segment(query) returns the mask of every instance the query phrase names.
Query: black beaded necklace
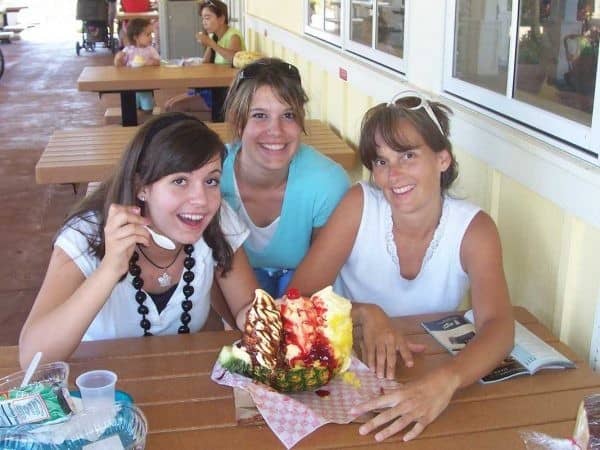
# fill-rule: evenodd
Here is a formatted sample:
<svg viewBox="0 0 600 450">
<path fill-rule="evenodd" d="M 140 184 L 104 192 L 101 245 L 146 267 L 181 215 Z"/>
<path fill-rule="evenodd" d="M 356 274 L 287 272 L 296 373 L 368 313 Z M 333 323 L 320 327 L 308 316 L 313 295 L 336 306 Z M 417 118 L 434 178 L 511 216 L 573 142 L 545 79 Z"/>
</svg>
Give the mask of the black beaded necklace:
<svg viewBox="0 0 600 450">
<path fill-rule="evenodd" d="M 190 244 L 184 246 L 184 251 L 187 255 L 184 261 L 184 267 L 186 270 L 183 275 L 184 283 L 183 292 L 185 299 L 180 303 L 183 311 L 180 318 L 182 324 L 178 330 L 178 334 L 185 334 L 190 332 L 189 325 L 191 318 L 189 312 L 192 308 L 193 304 L 189 298 L 194 294 L 194 288 L 191 284 L 195 277 L 194 273 L 190 270 L 195 266 L 195 259 L 191 256 L 194 250 L 194 246 Z M 140 325 L 144 332 L 143 336 L 152 336 L 152 333 L 148 331 L 151 327 L 151 323 L 146 316 L 150 310 L 144 303 L 147 297 L 146 293 L 142 291 L 144 282 L 141 276 L 141 267 L 136 263 L 140 259 L 138 254 L 135 250 L 129 262 L 129 273 L 133 276 L 132 285 L 136 290 L 135 299 L 139 306 L 137 312 L 143 316 Z"/>
</svg>

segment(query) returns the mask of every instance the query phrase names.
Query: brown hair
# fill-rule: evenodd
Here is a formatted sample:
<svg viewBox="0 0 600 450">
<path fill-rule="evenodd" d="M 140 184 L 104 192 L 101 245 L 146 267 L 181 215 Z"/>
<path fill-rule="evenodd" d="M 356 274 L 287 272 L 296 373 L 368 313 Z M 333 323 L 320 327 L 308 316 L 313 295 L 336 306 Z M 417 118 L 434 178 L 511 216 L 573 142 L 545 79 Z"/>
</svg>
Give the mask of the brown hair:
<svg viewBox="0 0 600 450">
<path fill-rule="evenodd" d="M 428 115 L 424 107 L 416 107 L 406 103 L 410 99 L 401 99 L 392 104 L 383 103 L 373 107 L 368 110 L 362 120 L 359 144 L 359 152 L 362 164 L 371 171 L 373 163 L 377 157 L 375 140 L 375 136 L 378 131 L 384 142 L 392 149 L 398 152 L 404 152 L 414 147 L 414 143 L 410 142 L 400 131 L 402 124 L 407 122 L 411 124 L 422 137 L 426 144 L 436 153 L 447 150 L 451 158 L 450 166 L 442 173 L 440 184 L 443 191 L 447 191 L 458 175 L 458 165 L 452 151 L 452 145 L 449 139 L 449 120 L 448 115 L 452 112 L 450 108 L 440 103 L 421 99 L 428 104 L 439 123 L 443 133 Z"/>
<path fill-rule="evenodd" d="M 295 66 L 277 58 L 262 58 L 246 66 L 238 72 L 228 92 L 224 106 L 226 119 L 231 128 L 232 136 L 235 140 L 239 140 L 248 120 L 251 102 L 256 91 L 263 86 L 269 86 L 280 101 L 288 104 L 292 109 L 298 124 L 305 133 L 305 105 L 308 101 L 308 97 L 302 86 L 299 71 Z"/>
<path fill-rule="evenodd" d="M 199 9 L 199 13 L 201 16 L 203 9 L 208 8 L 212 12 L 218 17 L 225 17 L 225 24 L 228 25 L 228 9 L 226 4 L 219 0 L 207 0 L 200 4 Z"/>
<path fill-rule="evenodd" d="M 227 150 L 219 136 L 201 121 L 191 116 L 181 113 L 165 113 L 146 122 L 137 132 L 125 149 L 113 176 L 102 183 L 96 191 L 82 200 L 70 213 L 63 228 L 71 225 L 73 219 L 78 218 L 91 223 L 98 232 L 86 236 L 91 254 L 102 260 L 105 253 L 105 242 L 104 229 L 110 205 L 114 203 L 122 205 L 138 205 L 143 211 L 144 205 L 137 197 L 137 193 L 141 187 L 151 184 L 170 174 L 178 172 L 191 172 L 203 166 L 218 155 L 222 164 Z M 223 275 L 232 268 L 233 250 L 225 238 L 220 225 L 218 212 L 203 233 L 205 241 L 212 251 L 212 255 Z"/>
<path fill-rule="evenodd" d="M 130 45 L 136 45 L 136 38 L 152 23 L 148 19 L 142 18 L 135 18 L 130 20 L 127 26 L 127 38 Z"/>
</svg>

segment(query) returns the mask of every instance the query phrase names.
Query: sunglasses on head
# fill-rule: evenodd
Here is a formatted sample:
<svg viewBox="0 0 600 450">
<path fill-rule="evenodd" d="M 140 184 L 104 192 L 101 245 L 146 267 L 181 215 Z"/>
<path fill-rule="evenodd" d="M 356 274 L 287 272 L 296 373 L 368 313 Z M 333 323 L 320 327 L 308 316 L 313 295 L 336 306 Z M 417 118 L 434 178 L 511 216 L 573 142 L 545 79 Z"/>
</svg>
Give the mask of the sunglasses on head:
<svg viewBox="0 0 600 450">
<path fill-rule="evenodd" d="M 254 78 L 264 71 L 269 69 L 279 71 L 285 76 L 298 82 L 301 83 L 301 79 L 299 71 L 294 65 L 280 61 L 275 62 L 259 62 L 253 63 L 241 70 L 239 76 L 239 81 L 241 81 Z"/>
<path fill-rule="evenodd" d="M 436 126 L 442 135 L 446 135 L 445 134 L 440 123 L 429 104 L 429 100 L 416 91 L 408 90 L 407 91 L 403 91 L 395 95 L 387 105 L 389 107 L 399 107 L 410 111 L 414 111 L 423 108 L 429 117 Z"/>
</svg>

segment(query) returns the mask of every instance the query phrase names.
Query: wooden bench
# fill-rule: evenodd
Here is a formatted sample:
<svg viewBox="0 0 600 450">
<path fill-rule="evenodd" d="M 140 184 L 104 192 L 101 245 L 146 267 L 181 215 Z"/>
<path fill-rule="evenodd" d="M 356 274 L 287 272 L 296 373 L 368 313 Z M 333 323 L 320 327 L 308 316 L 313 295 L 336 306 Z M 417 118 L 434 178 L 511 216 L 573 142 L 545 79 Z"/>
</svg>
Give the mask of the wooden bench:
<svg viewBox="0 0 600 450">
<path fill-rule="evenodd" d="M 137 127 L 122 127 L 113 125 L 102 127 L 55 131 L 36 165 L 36 180 L 38 184 L 57 183 L 86 183 L 92 181 L 100 181 L 111 175 L 115 166 L 127 144 L 137 131 Z M 307 135 L 302 135 L 302 142 L 312 146 L 338 163 L 347 170 L 353 169 L 357 160 L 354 150 L 331 130 L 327 124 L 317 120 L 306 120 Z M 221 138 L 225 142 L 231 141 L 227 125 L 223 123 L 207 123 Z"/>
<path fill-rule="evenodd" d="M 4 42 L 9 43 L 14 37 L 15 36 L 13 32 L 10 32 L 0 31 L 0 42 Z"/>
<path fill-rule="evenodd" d="M 22 25 L 16 24 L 18 25 L 11 25 L 3 27 L 3 29 L 2 30 L 6 32 L 12 32 L 16 34 L 20 33 L 21 32 L 26 29 L 26 27 Z"/>
<path fill-rule="evenodd" d="M 100 181 L 92 181 L 94 182 L 90 182 L 87 184 L 86 193 L 85 195 L 88 196 L 97 190 L 101 183 Z"/>
</svg>

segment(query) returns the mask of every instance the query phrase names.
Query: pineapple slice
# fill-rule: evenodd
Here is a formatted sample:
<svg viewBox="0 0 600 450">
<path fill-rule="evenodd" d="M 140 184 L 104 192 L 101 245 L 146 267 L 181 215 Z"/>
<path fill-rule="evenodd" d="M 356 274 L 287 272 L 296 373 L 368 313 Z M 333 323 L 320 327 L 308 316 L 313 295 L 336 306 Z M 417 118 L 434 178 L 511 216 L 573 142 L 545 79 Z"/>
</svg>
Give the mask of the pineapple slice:
<svg viewBox="0 0 600 450">
<path fill-rule="evenodd" d="M 223 367 L 269 385 L 281 392 L 291 392 L 315 389 L 327 383 L 336 374 L 346 371 L 350 363 L 352 340 L 351 302 L 333 292 L 330 286 L 307 298 L 301 297 L 296 290 L 290 290 L 279 307 L 268 294 L 260 289 L 256 291 L 254 301 L 248 313 L 244 332 L 241 343 L 224 347 L 219 356 L 219 361 Z"/>
</svg>

